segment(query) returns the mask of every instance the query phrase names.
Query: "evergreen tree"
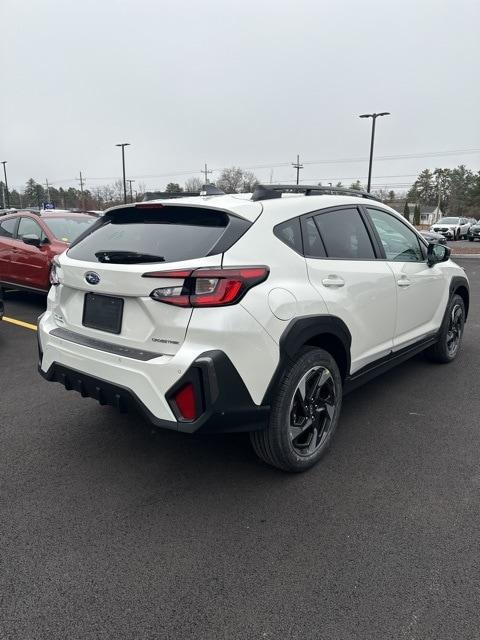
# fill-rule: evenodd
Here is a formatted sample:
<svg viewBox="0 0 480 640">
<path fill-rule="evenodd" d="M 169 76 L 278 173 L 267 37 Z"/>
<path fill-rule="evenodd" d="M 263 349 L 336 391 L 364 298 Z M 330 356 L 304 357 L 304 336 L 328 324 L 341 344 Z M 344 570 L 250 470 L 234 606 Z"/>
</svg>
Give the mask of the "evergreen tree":
<svg viewBox="0 0 480 640">
<path fill-rule="evenodd" d="M 414 213 L 414 223 L 415 225 L 419 225 L 420 223 L 420 208 L 418 204 L 418 202 L 415 206 Z"/>
<path fill-rule="evenodd" d="M 410 221 L 410 209 L 408 203 L 408 201 L 406 201 L 405 204 L 403 214 L 406 220 Z"/>
</svg>

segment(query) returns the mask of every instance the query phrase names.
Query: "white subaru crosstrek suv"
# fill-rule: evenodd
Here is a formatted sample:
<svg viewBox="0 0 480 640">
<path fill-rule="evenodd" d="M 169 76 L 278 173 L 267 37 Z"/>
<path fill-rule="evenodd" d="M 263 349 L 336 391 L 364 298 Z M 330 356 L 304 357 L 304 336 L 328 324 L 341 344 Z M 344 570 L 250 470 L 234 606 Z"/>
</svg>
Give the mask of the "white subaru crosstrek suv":
<svg viewBox="0 0 480 640">
<path fill-rule="evenodd" d="M 313 466 L 329 446 L 339 421 L 343 393 L 424 349 L 435 362 L 450 363 L 458 353 L 469 306 L 469 285 L 463 269 L 449 259 L 450 250 L 441 244 L 429 244 L 401 215 L 366 194 L 287 185 L 259 187 L 253 195 L 213 195 L 139 203 L 112 208 L 56 259 L 46 313 L 39 319 L 39 371 L 47 379 L 122 410 L 137 408 L 154 425 L 184 432 L 249 431 L 254 450 L 263 460 L 283 470 L 298 472 Z"/>
</svg>

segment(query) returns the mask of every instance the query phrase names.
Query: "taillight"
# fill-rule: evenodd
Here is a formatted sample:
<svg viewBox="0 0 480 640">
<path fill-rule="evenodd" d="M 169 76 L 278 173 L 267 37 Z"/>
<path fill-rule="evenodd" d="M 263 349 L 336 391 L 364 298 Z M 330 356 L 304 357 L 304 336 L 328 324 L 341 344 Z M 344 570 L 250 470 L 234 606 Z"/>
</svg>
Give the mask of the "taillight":
<svg viewBox="0 0 480 640">
<path fill-rule="evenodd" d="M 208 307 L 225 306 L 237 303 L 250 288 L 266 280 L 269 273 L 269 268 L 264 266 L 256 267 L 242 267 L 218 269 L 200 268 L 195 270 L 157 271 L 143 274 L 143 277 L 168 278 L 175 279 L 184 279 L 184 283 L 176 286 L 161 287 L 153 290 L 150 295 L 155 300 L 182 307 Z"/>
<path fill-rule="evenodd" d="M 52 264 L 49 275 L 49 279 L 50 283 L 52 286 L 56 286 L 60 284 L 59 273 L 58 274 L 59 268 L 55 260 Z"/>
</svg>

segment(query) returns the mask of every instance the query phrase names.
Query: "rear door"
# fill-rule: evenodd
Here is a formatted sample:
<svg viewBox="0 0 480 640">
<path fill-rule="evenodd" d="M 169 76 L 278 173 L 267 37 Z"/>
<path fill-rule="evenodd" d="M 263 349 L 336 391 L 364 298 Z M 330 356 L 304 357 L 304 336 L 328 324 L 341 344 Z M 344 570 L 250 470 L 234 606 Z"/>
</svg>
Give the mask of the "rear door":
<svg viewBox="0 0 480 640">
<path fill-rule="evenodd" d="M 152 299 L 152 293 L 157 289 L 170 288 L 180 294 L 190 271 L 200 267 L 221 267 L 223 252 L 252 224 L 246 220 L 219 210 L 205 208 L 155 205 L 149 203 L 148 207 L 129 208 L 113 212 L 100 222 L 101 226 L 72 246 L 60 259 L 62 284 L 59 293 L 62 320 L 65 327 L 83 334 L 121 344 L 169 355 L 175 354 L 184 341 L 192 311 L 189 306 L 182 307 Z M 104 309 L 103 320 L 107 319 L 111 326 L 102 323 L 102 305 Z"/>
<path fill-rule="evenodd" d="M 317 211 L 302 218 L 302 231 L 309 278 L 325 302 L 330 313 L 344 321 L 352 334 L 351 359 L 353 372 L 390 353 L 393 347 L 396 311 L 396 293 L 393 275 L 387 264 L 377 259 L 376 250 L 360 209 L 354 206 L 349 206 Z"/>
<path fill-rule="evenodd" d="M 16 230 L 18 225 L 18 217 L 13 217 L 15 218 L 0 219 L 0 281 L 7 282 L 11 282 L 11 267 L 12 251 L 16 244 L 15 239 Z"/>
<path fill-rule="evenodd" d="M 440 307 L 445 304 L 445 295 L 447 291 L 444 272 L 441 265 L 428 266 L 426 262 L 426 249 L 413 230 L 392 214 L 369 205 L 366 209 L 380 239 L 388 266 L 394 275 L 397 294 L 397 316 L 394 343 L 396 349 L 402 348 L 427 336 L 438 329 L 435 322 Z"/>
<path fill-rule="evenodd" d="M 19 284 L 37 289 L 46 290 L 49 288 L 49 251 L 48 246 L 45 242 L 46 237 L 40 225 L 33 217 L 23 215 L 20 219 L 17 234 L 17 238 L 12 256 L 11 269 L 11 273 L 12 281 Z M 23 242 L 23 236 L 32 235 L 37 236 L 42 244 L 39 246 L 30 245 Z"/>
</svg>

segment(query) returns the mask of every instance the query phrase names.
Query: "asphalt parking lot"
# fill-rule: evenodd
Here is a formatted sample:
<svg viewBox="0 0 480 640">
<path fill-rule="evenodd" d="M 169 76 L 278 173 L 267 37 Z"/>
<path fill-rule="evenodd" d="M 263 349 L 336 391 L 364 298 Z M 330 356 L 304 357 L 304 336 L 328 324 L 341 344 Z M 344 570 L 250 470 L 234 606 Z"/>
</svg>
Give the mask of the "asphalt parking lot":
<svg viewBox="0 0 480 640">
<path fill-rule="evenodd" d="M 480 620 L 480 259 L 459 260 L 471 280 L 472 304 L 460 357 L 449 366 L 431 365 L 421 355 L 346 397 L 339 429 L 332 450 L 320 465 L 304 475 L 288 476 L 259 463 L 244 436 L 190 437 L 170 432 L 152 432 L 137 416 L 123 415 L 44 381 L 36 372 L 36 334 L 29 328 L 0 322 L 0 639 L 218 639 L 344 640 L 479 639 Z M 5 315 L 31 324 L 42 310 L 45 298 L 22 293 L 7 294 Z"/>
</svg>

